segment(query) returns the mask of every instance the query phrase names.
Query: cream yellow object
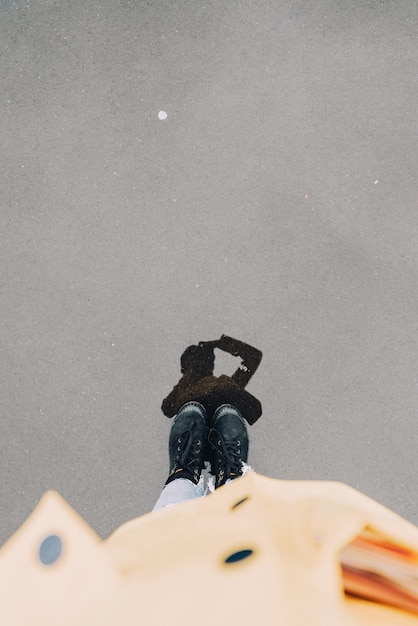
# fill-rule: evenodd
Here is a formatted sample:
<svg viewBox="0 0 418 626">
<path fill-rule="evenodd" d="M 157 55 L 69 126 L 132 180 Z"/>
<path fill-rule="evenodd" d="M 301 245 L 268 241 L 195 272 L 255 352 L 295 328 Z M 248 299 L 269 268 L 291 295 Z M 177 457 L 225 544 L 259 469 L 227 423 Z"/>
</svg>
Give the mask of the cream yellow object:
<svg viewBox="0 0 418 626">
<path fill-rule="evenodd" d="M 293 626 L 418 625 L 418 615 L 371 602 L 348 598 L 344 593 L 339 553 L 368 526 L 398 544 L 418 551 L 418 528 L 345 484 L 330 482 L 280 481 L 249 473 L 204 498 L 192 500 L 133 520 L 123 525 L 106 540 L 101 540 L 57 493 L 48 492 L 25 523 L 0 551 L 0 624 L 10 626 L 49 625 L 108 626 L 168 625 L 172 626 L 267 625 Z"/>
</svg>

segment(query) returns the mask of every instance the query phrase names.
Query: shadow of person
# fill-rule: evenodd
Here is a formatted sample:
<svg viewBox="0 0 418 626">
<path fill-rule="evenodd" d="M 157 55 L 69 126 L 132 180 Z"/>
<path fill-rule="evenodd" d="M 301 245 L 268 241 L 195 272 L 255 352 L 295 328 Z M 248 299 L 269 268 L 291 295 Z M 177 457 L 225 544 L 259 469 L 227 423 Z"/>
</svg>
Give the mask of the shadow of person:
<svg viewBox="0 0 418 626">
<path fill-rule="evenodd" d="M 262 352 L 252 346 L 223 334 L 219 340 L 203 342 L 187 347 L 181 357 L 181 369 L 182 377 L 167 397 L 163 400 L 161 408 L 164 414 L 170 418 L 175 415 L 183 404 L 190 401 L 197 401 L 205 407 L 209 422 L 207 426 L 211 426 L 213 413 L 221 404 L 231 404 L 235 406 L 250 425 L 254 424 L 262 414 L 262 406 L 258 399 L 244 389 L 258 367 L 262 357 Z M 213 373 L 215 361 L 214 348 L 225 351 L 233 356 L 241 358 L 241 364 L 232 376 L 223 375 L 216 377 Z"/>
</svg>

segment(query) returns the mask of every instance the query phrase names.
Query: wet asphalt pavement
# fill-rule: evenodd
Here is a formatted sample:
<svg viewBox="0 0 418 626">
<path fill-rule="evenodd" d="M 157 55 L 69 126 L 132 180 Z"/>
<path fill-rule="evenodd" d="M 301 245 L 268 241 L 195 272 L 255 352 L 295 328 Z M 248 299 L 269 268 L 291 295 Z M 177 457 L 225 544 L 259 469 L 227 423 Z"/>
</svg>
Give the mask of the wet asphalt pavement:
<svg viewBox="0 0 418 626">
<path fill-rule="evenodd" d="M 276 478 L 344 481 L 418 524 L 418 317 L 418 128 L 418 5 L 410 0 L 224 1 L 33 0 L 21 2 L 0 1 L 1 299 L 0 333 L 1 359 L 0 497 L 2 505 L 1 544 L 26 518 L 46 489 L 57 489 L 103 538 L 125 521 L 151 510 L 168 471 L 167 442 L 170 424 L 160 411 L 161 401 L 180 377 L 179 357 L 186 345 L 228 334 L 261 348 L 265 356 L 248 389 L 263 402 L 263 416 L 250 430 L 250 462 L 259 472 Z"/>
</svg>

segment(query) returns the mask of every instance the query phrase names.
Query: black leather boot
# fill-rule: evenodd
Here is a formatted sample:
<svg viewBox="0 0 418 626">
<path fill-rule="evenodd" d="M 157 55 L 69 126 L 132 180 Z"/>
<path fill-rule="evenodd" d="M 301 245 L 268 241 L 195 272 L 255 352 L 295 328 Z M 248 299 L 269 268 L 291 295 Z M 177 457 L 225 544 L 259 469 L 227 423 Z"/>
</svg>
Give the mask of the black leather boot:
<svg viewBox="0 0 418 626">
<path fill-rule="evenodd" d="M 240 412 L 233 406 L 228 404 L 224 404 L 215 411 L 213 418 L 213 427 L 209 434 L 208 440 L 213 452 L 211 462 L 212 472 L 215 476 L 215 489 L 225 484 L 228 479 L 234 479 L 242 475 L 243 471 L 243 463 L 247 463 L 249 442 L 246 424 Z"/>
<path fill-rule="evenodd" d="M 166 485 L 178 478 L 187 478 L 197 485 L 204 465 L 204 451 L 207 433 L 206 416 L 206 412 L 203 406 L 197 402 L 188 402 L 181 407 L 174 419 L 169 438 L 169 444 L 170 472 L 167 480 Z"/>
</svg>

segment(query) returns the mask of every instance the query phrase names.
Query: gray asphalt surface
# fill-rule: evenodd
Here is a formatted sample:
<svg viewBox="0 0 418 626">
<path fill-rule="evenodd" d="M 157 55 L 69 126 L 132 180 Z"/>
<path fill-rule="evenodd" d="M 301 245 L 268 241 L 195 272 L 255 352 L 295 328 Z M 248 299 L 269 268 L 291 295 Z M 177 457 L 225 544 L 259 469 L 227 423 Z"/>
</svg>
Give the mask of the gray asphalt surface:
<svg viewBox="0 0 418 626">
<path fill-rule="evenodd" d="M 328 479 L 346 482 L 418 524 L 417 474 L 418 470 L 418 290 L 418 143 L 418 4 L 410 0 L 246 0 L 236 1 L 48 0 L 0 1 L 1 297 L 1 421 L 0 458 L 1 544 L 20 526 L 46 489 L 57 489 L 103 538 L 125 521 L 151 510 L 168 471 L 167 442 L 170 424 L 160 411 L 161 401 L 180 377 L 179 356 L 188 344 L 229 334 L 264 350 L 263 363 L 247 388 L 263 402 L 264 415 L 250 430 L 250 462 L 260 473 L 283 479 Z"/>
</svg>

